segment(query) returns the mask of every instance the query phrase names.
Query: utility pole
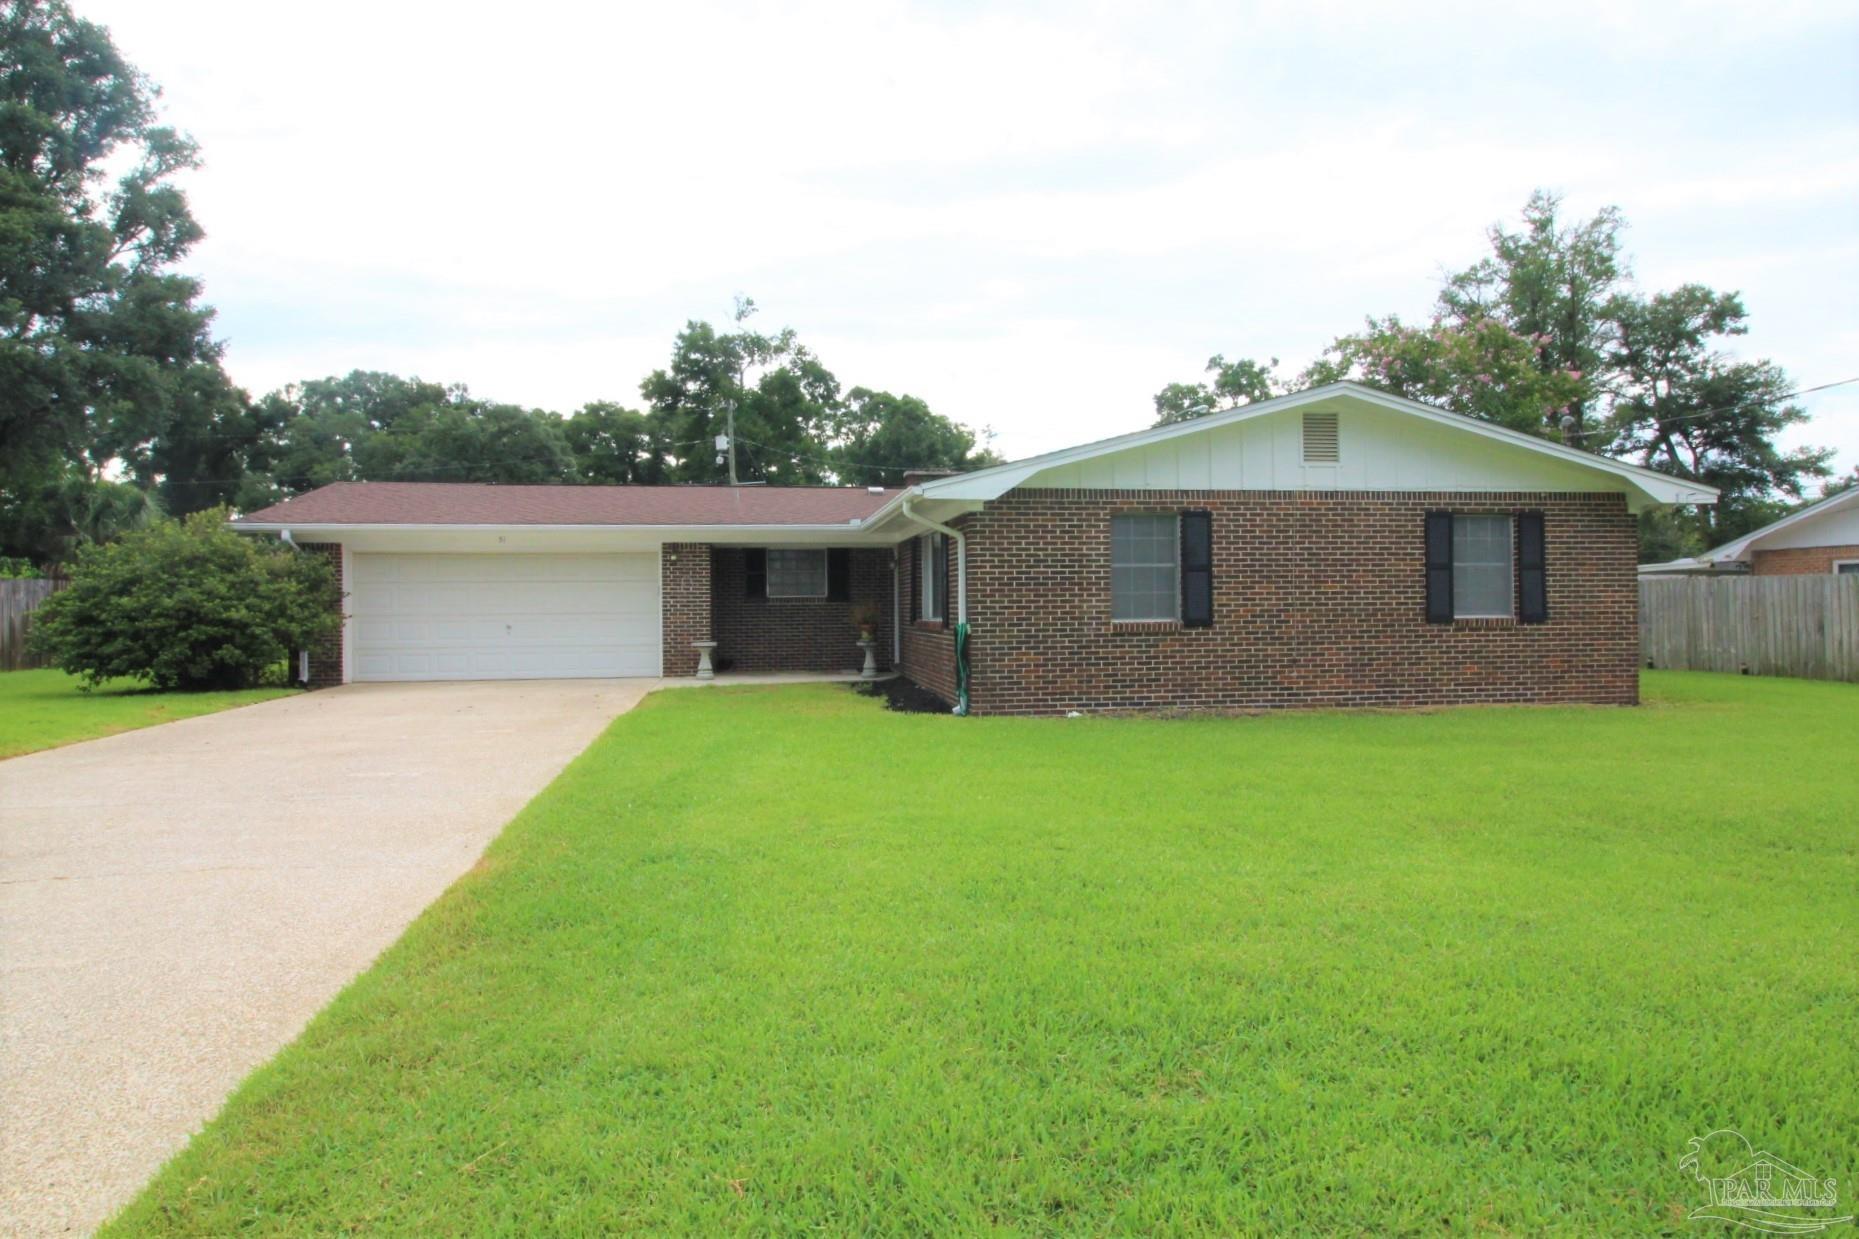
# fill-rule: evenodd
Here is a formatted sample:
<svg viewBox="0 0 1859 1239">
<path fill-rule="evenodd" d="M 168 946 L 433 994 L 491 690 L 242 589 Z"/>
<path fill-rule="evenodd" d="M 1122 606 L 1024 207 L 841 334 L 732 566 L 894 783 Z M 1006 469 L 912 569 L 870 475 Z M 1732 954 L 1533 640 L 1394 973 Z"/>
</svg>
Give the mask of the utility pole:
<svg viewBox="0 0 1859 1239">
<path fill-rule="evenodd" d="M 728 403 L 726 410 L 726 421 L 728 468 L 729 483 L 732 487 L 740 485 L 737 470 L 737 449 L 735 423 L 736 407 L 746 383 L 746 358 L 743 354 L 741 337 L 745 331 L 743 324 L 756 310 L 753 300 L 738 293 L 734 298 L 733 313 L 732 317 L 737 329 L 738 379 L 737 392 Z"/>
<path fill-rule="evenodd" d="M 739 485 L 737 470 L 737 452 L 735 428 L 735 411 L 737 401 L 732 398 L 728 403 L 726 415 L 726 431 L 728 443 L 728 470 L 729 482 L 732 487 Z"/>
</svg>

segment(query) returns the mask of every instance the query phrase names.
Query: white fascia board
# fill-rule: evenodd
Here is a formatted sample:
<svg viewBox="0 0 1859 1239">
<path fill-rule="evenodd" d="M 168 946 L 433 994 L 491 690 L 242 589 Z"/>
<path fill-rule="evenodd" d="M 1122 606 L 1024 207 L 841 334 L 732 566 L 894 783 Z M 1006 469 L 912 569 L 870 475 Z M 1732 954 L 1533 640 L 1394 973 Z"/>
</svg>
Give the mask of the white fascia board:
<svg viewBox="0 0 1859 1239">
<path fill-rule="evenodd" d="M 1698 558 L 1682 558 L 1661 563 L 1638 565 L 1637 574 L 1642 577 L 1691 576 L 1715 576 L 1738 575 L 1736 568 L 1725 568 L 1714 562 Z"/>
<path fill-rule="evenodd" d="M 915 486 L 895 496 L 864 522 L 863 529 L 874 534 L 882 528 L 891 527 L 886 541 L 894 543 L 924 531 L 921 521 L 915 518 L 926 515 L 941 523 L 981 509 L 982 500 L 949 500 L 944 497 L 924 497 L 922 486 Z M 917 517 L 908 516 L 902 508 L 906 498 L 912 499 Z"/>
<path fill-rule="evenodd" d="M 1719 494 L 1715 488 L 1576 449 L 1347 381 L 1246 405 L 1183 422 L 1111 438 L 972 473 L 923 483 L 917 490 L 927 499 L 995 499 L 1044 470 L 1103 455 L 1146 446 L 1311 404 L 1343 398 L 1391 410 L 1605 473 L 1629 482 L 1655 504 L 1714 503 Z"/>
<path fill-rule="evenodd" d="M 921 497 L 923 488 L 918 484 L 901 490 L 869 517 L 865 519 L 864 529 L 871 530 L 889 522 L 901 513 L 903 500 L 907 497 Z"/>
<path fill-rule="evenodd" d="M 786 538 L 821 543 L 837 541 L 883 543 L 887 541 L 872 534 L 870 520 L 836 524 L 741 524 L 686 526 L 603 523 L 597 524 L 535 524 L 389 523 L 228 522 L 228 527 L 239 532 L 274 533 L 289 531 L 294 538 L 307 537 L 336 541 L 345 533 L 477 533 L 488 534 L 607 533 L 617 535 L 644 535 L 667 542 L 755 541 L 771 538 Z"/>
<path fill-rule="evenodd" d="M 1859 487 L 1853 487 L 1810 505 L 1723 546 L 1705 552 L 1698 558 L 1711 562 L 1740 562 L 1746 559 L 1754 544 L 1763 539 L 1806 520 L 1840 510 L 1851 503 L 1859 502 Z"/>
</svg>

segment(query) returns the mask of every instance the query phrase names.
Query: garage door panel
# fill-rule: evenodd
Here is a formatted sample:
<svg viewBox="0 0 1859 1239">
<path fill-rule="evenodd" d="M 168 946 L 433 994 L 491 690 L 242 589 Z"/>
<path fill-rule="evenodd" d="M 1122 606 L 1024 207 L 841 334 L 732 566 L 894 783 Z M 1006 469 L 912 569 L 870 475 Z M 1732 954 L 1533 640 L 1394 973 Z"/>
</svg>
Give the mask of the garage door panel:
<svg viewBox="0 0 1859 1239">
<path fill-rule="evenodd" d="M 371 651 L 393 649 L 416 650 L 485 645 L 501 642 L 506 635 L 506 622 L 496 618 L 470 618 L 432 619 L 399 617 L 371 620 L 358 616 L 355 622 L 357 648 Z"/>
<path fill-rule="evenodd" d="M 349 605 L 354 646 L 354 678 L 368 680 L 608 677 L 658 674 L 660 662 L 659 566 L 657 553 L 603 555 L 355 555 L 352 560 Z"/>
<path fill-rule="evenodd" d="M 447 583 L 472 585 L 485 582 L 499 584 L 592 582 L 656 582 L 658 571 L 657 555 L 649 553 L 602 555 L 545 555 L 512 553 L 501 555 L 357 555 L 354 575 L 357 582 L 420 586 Z"/>
<path fill-rule="evenodd" d="M 620 646 L 600 647 L 535 648 L 512 651 L 508 661 L 512 674 L 528 678 L 545 678 L 564 677 L 571 674 L 563 669 L 570 667 L 585 669 L 572 673 L 601 676 L 623 676 L 629 674 L 625 669 L 632 653 Z"/>
</svg>

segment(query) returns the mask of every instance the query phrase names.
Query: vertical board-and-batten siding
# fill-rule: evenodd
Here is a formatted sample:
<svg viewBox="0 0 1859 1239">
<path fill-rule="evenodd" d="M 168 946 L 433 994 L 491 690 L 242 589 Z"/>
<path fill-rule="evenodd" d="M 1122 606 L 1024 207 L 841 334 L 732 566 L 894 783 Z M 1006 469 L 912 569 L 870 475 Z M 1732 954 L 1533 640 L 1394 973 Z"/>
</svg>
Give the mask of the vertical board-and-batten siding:
<svg viewBox="0 0 1859 1239">
<path fill-rule="evenodd" d="M 1813 576 L 1648 579 L 1640 582 L 1640 646 L 1643 663 L 1654 668 L 1789 676 L 1859 682 L 1859 576 Z"/>
<path fill-rule="evenodd" d="M 49 660 L 29 653 L 27 645 L 31 614 L 48 598 L 67 583 L 61 579 L 37 578 L 0 579 L 0 671 L 24 670 L 51 665 Z"/>
<path fill-rule="evenodd" d="M 1302 410 L 1288 410 L 1044 470 L 1023 484 L 1022 489 L 1117 489 L 1252 491 L 1321 490 L 1608 492 L 1620 491 L 1622 483 L 1594 470 L 1405 414 L 1351 405 L 1338 416 L 1338 460 L 1332 464 L 1305 463 Z"/>
</svg>

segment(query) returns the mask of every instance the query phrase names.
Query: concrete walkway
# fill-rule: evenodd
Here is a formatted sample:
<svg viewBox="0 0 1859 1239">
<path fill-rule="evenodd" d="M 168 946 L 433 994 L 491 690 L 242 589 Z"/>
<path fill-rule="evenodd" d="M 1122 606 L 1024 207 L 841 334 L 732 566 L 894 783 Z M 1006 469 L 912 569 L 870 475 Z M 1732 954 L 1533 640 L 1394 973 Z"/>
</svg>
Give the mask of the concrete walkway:
<svg viewBox="0 0 1859 1239">
<path fill-rule="evenodd" d="M 0 762 L 0 1234 L 87 1233 L 128 1200 L 217 1108 L 241 1079 L 280 1048 L 477 858 L 503 825 L 616 716 L 634 706 L 658 680 L 355 685 L 233 710 Z"/>
</svg>

